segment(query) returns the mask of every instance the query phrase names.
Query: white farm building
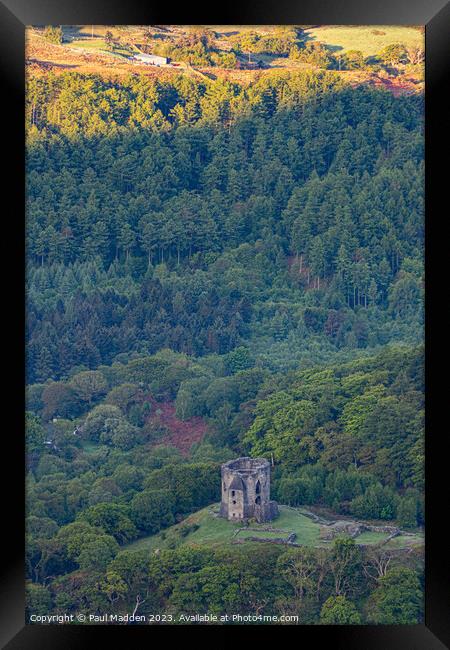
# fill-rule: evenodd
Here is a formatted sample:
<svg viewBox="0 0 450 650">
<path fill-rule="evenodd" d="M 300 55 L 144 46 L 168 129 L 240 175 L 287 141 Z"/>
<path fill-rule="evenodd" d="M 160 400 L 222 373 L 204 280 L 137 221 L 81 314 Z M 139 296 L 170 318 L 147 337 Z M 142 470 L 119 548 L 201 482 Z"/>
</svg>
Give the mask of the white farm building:
<svg viewBox="0 0 450 650">
<path fill-rule="evenodd" d="M 149 65 L 154 65 L 158 66 L 163 65 L 167 65 L 169 62 L 169 58 L 150 54 L 139 53 L 134 56 L 135 60 L 136 60 Z"/>
</svg>

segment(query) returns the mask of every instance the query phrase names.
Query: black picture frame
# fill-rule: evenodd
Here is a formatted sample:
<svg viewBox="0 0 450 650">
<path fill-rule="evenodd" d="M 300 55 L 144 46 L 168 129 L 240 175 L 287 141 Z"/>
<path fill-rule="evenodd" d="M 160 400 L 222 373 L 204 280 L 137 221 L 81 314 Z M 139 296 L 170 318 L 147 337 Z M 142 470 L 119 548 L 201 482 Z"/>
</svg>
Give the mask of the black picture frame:
<svg viewBox="0 0 450 650">
<path fill-rule="evenodd" d="M 4 193 L 13 199 L 13 207 L 4 212 L 3 241 L 14 256 L 4 271 L 5 310 L 4 319 L 10 330 L 3 340 L 14 353 L 12 363 L 3 365 L 9 389 L 3 412 L 8 411 L 11 422 L 3 431 L 2 450 L 4 487 L 2 492 L 3 520 L 0 594 L 1 608 L 0 643 L 9 650 L 89 647 L 88 639 L 105 642 L 105 634 L 134 647 L 143 647 L 156 631 L 165 635 L 187 630 L 179 627 L 136 627 L 124 633 L 124 627 L 82 626 L 38 626 L 24 625 L 24 439 L 23 435 L 24 337 L 23 299 L 24 271 L 24 106 L 25 68 L 24 64 L 25 26 L 32 24 L 288 24 L 405 24 L 426 26 L 426 372 L 426 504 L 427 522 L 426 551 L 425 624 L 414 626 L 305 626 L 298 628 L 298 642 L 306 648 L 318 643 L 328 647 L 361 650 L 383 649 L 432 650 L 450 647 L 450 592 L 448 580 L 450 566 L 446 530 L 446 432 L 439 419 L 445 408 L 446 384 L 440 379 L 448 365 L 439 329 L 445 335 L 446 320 L 441 311 L 442 296 L 438 281 L 447 271 L 443 232 L 446 187 L 445 128 L 448 124 L 447 105 L 444 101 L 450 52 L 450 5 L 440 0 L 378 0 L 373 3 L 349 0 L 344 4 L 324 0 L 240 2 L 236 7 L 228 3 L 208 9 L 195 5 L 173 6 L 156 4 L 151 8 L 136 0 L 77 0 L 3 0 L 0 4 L 0 68 L 2 79 L 3 132 L 9 135 L 9 145 L 3 140 L 7 165 L 3 175 Z M 207 631 L 225 636 L 243 632 L 243 627 L 211 627 Z M 254 635 L 274 628 L 249 626 L 244 632 Z M 191 626 L 188 633 L 204 630 L 201 626 Z M 276 627 L 276 634 L 290 629 Z M 8 477 L 5 467 L 13 470 Z"/>
</svg>

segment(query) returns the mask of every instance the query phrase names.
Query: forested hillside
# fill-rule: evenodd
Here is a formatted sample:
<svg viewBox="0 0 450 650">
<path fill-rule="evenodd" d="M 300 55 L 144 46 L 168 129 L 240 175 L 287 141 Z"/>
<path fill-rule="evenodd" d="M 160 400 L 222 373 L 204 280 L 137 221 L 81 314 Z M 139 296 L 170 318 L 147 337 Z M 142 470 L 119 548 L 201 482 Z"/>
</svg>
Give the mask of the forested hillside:
<svg viewBox="0 0 450 650">
<path fill-rule="evenodd" d="M 371 347 L 397 340 L 417 342 L 421 338 L 423 169 L 422 102 L 420 97 L 394 98 L 390 93 L 345 87 L 331 72 L 267 76 L 247 88 L 226 82 L 196 83 L 181 77 L 171 84 L 132 78 L 121 84 L 69 75 L 29 81 L 28 206 L 29 381 L 66 376 L 75 365 L 93 368 L 123 352 L 153 353 L 163 347 L 196 355 L 227 352 L 244 343 L 268 364 L 288 364 L 287 354 L 297 362 L 304 350 L 312 359 L 325 359 L 335 350 Z"/>
<path fill-rule="evenodd" d="M 141 589 L 149 590 L 151 597 L 142 611 L 196 612 L 200 602 L 209 597 L 213 606 L 245 613 L 251 599 L 266 604 L 266 613 L 300 612 L 302 622 L 317 622 L 327 599 L 343 598 L 344 615 L 349 607 L 355 616 L 349 621 L 408 622 L 420 620 L 420 589 L 416 572 L 420 567 L 421 550 L 405 553 L 357 547 L 352 539 L 347 546 L 297 551 L 265 550 L 259 546 L 249 564 L 246 547 L 232 552 L 219 548 L 194 551 L 180 546 L 193 528 L 186 523 L 171 543 L 172 552 L 155 555 L 123 549 L 129 542 L 156 533 L 184 519 L 188 514 L 220 499 L 219 463 L 244 453 L 273 457 L 272 494 L 282 504 L 330 507 L 338 514 L 397 524 L 409 530 L 423 524 L 423 350 L 386 350 L 380 355 L 322 369 L 274 374 L 254 367 L 238 370 L 245 354 L 226 355 L 227 366 L 205 359 L 198 363 L 178 354 L 167 352 L 76 374 L 67 382 L 52 382 L 30 387 L 27 425 L 28 473 L 27 574 L 29 581 L 29 611 L 36 613 L 104 610 L 110 597 L 114 612 L 130 612 Z M 192 417 L 202 417 L 208 428 L 202 440 L 193 445 L 187 458 L 167 442 L 167 432 L 156 416 L 165 400 L 175 399 L 177 417 L 189 423 Z M 307 562 L 314 576 L 300 602 L 295 594 L 295 563 Z M 231 577 L 244 574 L 253 586 L 249 593 L 231 591 L 229 603 L 220 596 Z M 379 583 L 376 574 L 367 583 L 366 572 L 388 559 L 400 574 Z M 355 565 L 344 581 L 334 585 L 330 576 L 349 562 Z M 406 580 L 401 596 L 385 583 Z M 217 581 L 217 590 L 212 595 L 206 587 L 205 579 Z M 267 583 L 277 585 L 270 598 L 266 598 Z M 168 584 L 163 577 L 168 570 L 172 577 Z M 178 567 L 172 576 L 171 561 Z"/>
<path fill-rule="evenodd" d="M 123 548 L 130 542 L 162 531 L 220 498 L 220 463 L 242 454 L 271 458 L 273 498 L 290 506 L 308 506 L 412 529 L 423 526 L 423 99 L 420 95 L 395 97 L 388 92 L 346 85 L 334 71 L 269 72 L 247 84 L 174 75 L 169 80 L 132 76 L 114 80 L 70 73 L 28 78 L 27 127 L 27 568 L 29 612 L 129 612 L 139 605 L 140 612 L 259 611 L 270 614 L 299 613 L 303 623 L 414 623 L 422 621 L 420 553 L 398 554 L 380 572 L 376 557 L 347 538 L 325 549 L 270 548 L 261 543 L 248 562 L 248 549 L 174 547 L 157 554 L 133 553 Z M 309 580 L 299 585 L 297 566 L 308 567 Z"/>
</svg>

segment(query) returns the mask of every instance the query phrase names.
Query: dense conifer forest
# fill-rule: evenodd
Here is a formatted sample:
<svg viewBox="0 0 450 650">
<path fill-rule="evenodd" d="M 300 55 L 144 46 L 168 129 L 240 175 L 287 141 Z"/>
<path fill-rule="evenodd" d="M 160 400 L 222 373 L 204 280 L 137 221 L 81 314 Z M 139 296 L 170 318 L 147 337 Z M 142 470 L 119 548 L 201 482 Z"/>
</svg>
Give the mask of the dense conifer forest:
<svg viewBox="0 0 450 650">
<path fill-rule="evenodd" d="M 164 347 L 192 355 L 223 354 L 244 343 L 266 364 L 281 368 L 304 349 L 309 358 L 326 358 L 332 351 L 373 347 L 395 341 L 417 342 L 421 336 L 423 187 L 422 101 L 420 97 L 395 98 L 387 92 L 342 88 L 331 72 L 302 75 L 286 74 L 265 78 L 247 89 L 228 83 L 193 84 L 182 77 L 171 84 L 132 79 L 120 84 L 69 76 L 32 81 L 28 91 L 30 128 L 28 137 L 29 377 L 31 382 L 63 377 L 77 364 L 92 368 L 101 363 L 111 363 L 118 353 L 153 353 Z M 37 110 L 34 97 L 47 98 Z"/>
<path fill-rule="evenodd" d="M 193 512 L 220 500 L 220 463 L 242 454 L 272 459 L 272 494 L 282 504 L 326 508 L 340 515 L 399 525 L 412 531 L 423 525 L 423 97 L 347 85 L 333 70 L 267 72 L 249 84 L 180 75 L 160 80 L 137 75 L 115 79 L 69 73 L 28 78 L 27 87 L 27 576 L 28 613 L 101 612 L 231 613 L 298 614 L 302 623 L 414 623 L 422 621 L 422 550 L 383 559 L 383 550 L 359 547 L 351 538 L 338 538 L 329 548 L 243 547 L 196 547 L 179 544 L 152 554 L 126 548 L 130 542 L 163 531 Z M 173 432 L 191 432 L 187 448 Z"/>
</svg>

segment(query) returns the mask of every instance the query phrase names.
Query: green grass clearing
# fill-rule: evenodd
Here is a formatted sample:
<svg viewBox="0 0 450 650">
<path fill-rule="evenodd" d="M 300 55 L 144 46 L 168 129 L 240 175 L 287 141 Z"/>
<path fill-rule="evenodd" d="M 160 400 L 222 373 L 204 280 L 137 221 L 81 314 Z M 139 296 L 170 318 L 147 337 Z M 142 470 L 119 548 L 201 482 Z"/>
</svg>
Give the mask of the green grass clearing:
<svg viewBox="0 0 450 650">
<path fill-rule="evenodd" d="M 93 50 L 97 53 L 124 58 L 124 57 L 129 58 L 132 54 L 131 47 L 117 45 L 112 48 L 114 49 L 109 49 L 105 41 L 101 39 L 96 38 L 89 40 L 75 40 L 67 44 L 68 47 L 86 50 Z"/>
<path fill-rule="evenodd" d="M 143 550 L 152 551 L 156 549 L 172 548 L 185 545 L 202 545 L 213 546 L 230 545 L 236 541 L 254 537 L 264 539 L 287 538 L 291 532 L 296 532 L 294 543 L 307 546 L 322 547 L 329 547 L 333 540 L 325 540 L 320 538 L 321 525 L 298 510 L 285 506 L 279 506 L 280 513 L 278 518 L 272 522 L 265 524 L 251 523 L 250 527 L 258 530 L 250 530 L 240 524 L 216 516 L 219 511 L 219 504 L 214 504 L 194 513 L 179 523 L 154 535 L 139 539 L 123 547 L 127 550 L 139 551 Z M 419 533 L 412 535 L 402 535 L 395 538 L 386 544 L 386 548 L 399 549 L 422 544 L 423 536 Z M 365 531 L 355 539 L 355 543 L 363 545 L 376 545 L 387 539 L 388 533 L 372 531 Z M 286 532 L 265 531 L 264 527 L 272 527 Z M 247 544 L 260 544 L 248 540 Z"/>
<path fill-rule="evenodd" d="M 191 515 L 178 524 L 167 529 L 155 535 L 142 538 L 126 546 L 126 550 L 153 550 L 157 548 L 169 548 L 172 542 L 184 544 L 188 543 L 212 545 L 219 545 L 230 541 L 234 532 L 238 526 L 224 519 L 214 516 L 211 512 L 210 506 Z M 187 526 L 197 524 L 201 527 L 196 531 L 191 533 L 185 537 L 181 536 L 180 531 L 183 527 Z"/>
<path fill-rule="evenodd" d="M 241 539 L 252 538 L 252 537 L 260 539 L 284 539 L 284 540 L 288 537 L 288 533 L 280 533 L 269 531 L 242 530 L 244 531 L 239 532 L 236 538 Z"/>
<path fill-rule="evenodd" d="M 388 533 L 378 532 L 366 531 L 354 539 L 357 544 L 368 545 L 373 544 L 377 544 L 383 541 L 388 537 Z"/>
<path fill-rule="evenodd" d="M 70 47 L 86 49 L 93 50 L 102 50 L 106 49 L 106 43 L 103 39 L 95 38 L 93 39 L 79 40 L 75 40 L 69 43 Z"/>
<path fill-rule="evenodd" d="M 140 539 L 128 545 L 126 550 L 153 550 L 157 548 L 167 548 L 174 544 L 208 545 L 213 546 L 231 543 L 238 528 L 243 531 L 238 533 L 237 538 L 248 537 L 265 537 L 272 538 L 287 537 L 289 533 L 293 532 L 297 534 L 295 542 L 304 545 L 313 546 L 317 544 L 319 539 L 320 526 L 296 510 L 280 506 L 280 516 L 269 525 L 290 532 L 285 534 L 262 531 L 251 531 L 247 530 L 239 524 L 214 516 L 213 511 L 217 514 L 218 508 L 217 504 L 194 513 L 178 524 L 155 535 Z M 196 524 L 200 527 L 183 537 L 180 532 L 182 528 Z M 252 528 L 263 527 L 267 525 L 252 524 Z"/>
<path fill-rule="evenodd" d="M 114 38 L 132 36 L 143 33 L 144 29 L 140 27 L 130 26 L 91 25 L 63 25 L 62 27 L 64 38 L 68 40 L 70 39 L 77 40 L 86 40 L 90 39 L 95 40 L 96 38 L 103 39 L 108 31 L 112 33 Z"/>
<path fill-rule="evenodd" d="M 385 47 L 395 43 L 401 43 L 407 46 L 424 46 L 424 36 L 418 29 L 397 25 L 392 26 L 373 25 L 369 26 L 321 26 L 305 30 L 310 39 L 321 42 L 330 47 L 333 51 L 343 53 L 349 50 L 360 50 L 364 56 L 373 56 Z M 384 34 L 377 34 L 373 32 L 384 32 Z"/>
<path fill-rule="evenodd" d="M 420 546 L 424 544 L 424 536 L 420 534 L 416 534 L 412 535 L 400 535 L 390 540 L 383 548 L 390 549 L 397 549 L 408 548 L 414 546 Z"/>
</svg>

